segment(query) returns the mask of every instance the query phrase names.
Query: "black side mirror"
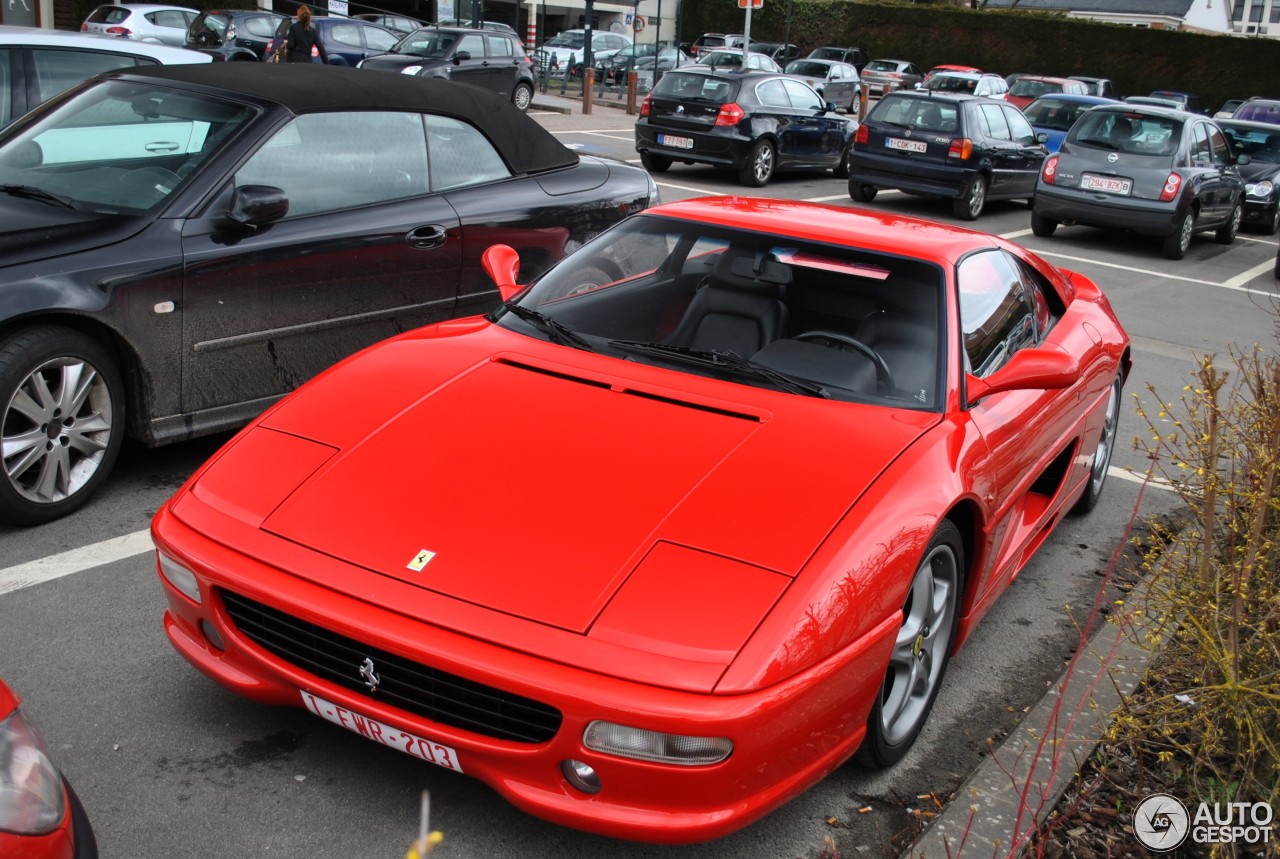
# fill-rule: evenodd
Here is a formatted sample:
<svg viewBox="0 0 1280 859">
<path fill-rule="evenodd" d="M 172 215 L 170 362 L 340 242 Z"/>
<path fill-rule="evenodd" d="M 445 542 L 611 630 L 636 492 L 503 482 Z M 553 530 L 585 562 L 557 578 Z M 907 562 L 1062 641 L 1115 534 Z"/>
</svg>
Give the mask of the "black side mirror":
<svg viewBox="0 0 1280 859">
<path fill-rule="evenodd" d="M 471 59 L 471 53 L 468 51 L 458 51 L 453 58 L 453 64 L 458 65 L 463 61 Z"/>
<path fill-rule="evenodd" d="M 252 230 L 280 219 L 287 215 L 289 208 L 289 201 L 284 191 L 278 187 L 263 185 L 247 185 L 238 187 L 234 190 L 226 218 L 233 223 Z"/>
</svg>

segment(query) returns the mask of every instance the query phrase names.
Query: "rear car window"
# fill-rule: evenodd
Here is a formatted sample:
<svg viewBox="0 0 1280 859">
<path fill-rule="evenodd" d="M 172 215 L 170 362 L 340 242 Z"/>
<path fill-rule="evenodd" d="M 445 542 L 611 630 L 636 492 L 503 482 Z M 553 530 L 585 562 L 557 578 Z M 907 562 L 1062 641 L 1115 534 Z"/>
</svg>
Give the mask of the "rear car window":
<svg viewBox="0 0 1280 859">
<path fill-rule="evenodd" d="M 1069 133 L 1067 139 L 1069 143 L 1110 151 L 1142 155 L 1171 155 L 1176 151 L 1183 132 L 1183 122 L 1177 118 L 1151 115 L 1128 111 L 1094 111 L 1085 112 Z"/>
<path fill-rule="evenodd" d="M 954 101 L 891 95 L 879 101 L 868 117 L 868 120 L 883 122 L 908 128 L 940 132 L 954 132 L 960 128 L 960 113 L 959 104 Z"/>
<path fill-rule="evenodd" d="M 676 72 L 665 74 L 652 91 L 654 95 L 679 99 L 698 99 L 719 104 L 730 103 L 736 96 L 737 86 L 735 82 L 699 74 L 691 74 Z"/>
<path fill-rule="evenodd" d="M 100 6 L 92 12 L 87 21 L 93 23 L 116 24 L 127 19 L 130 14 L 130 10 L 115 6 Z"/>
</svg>

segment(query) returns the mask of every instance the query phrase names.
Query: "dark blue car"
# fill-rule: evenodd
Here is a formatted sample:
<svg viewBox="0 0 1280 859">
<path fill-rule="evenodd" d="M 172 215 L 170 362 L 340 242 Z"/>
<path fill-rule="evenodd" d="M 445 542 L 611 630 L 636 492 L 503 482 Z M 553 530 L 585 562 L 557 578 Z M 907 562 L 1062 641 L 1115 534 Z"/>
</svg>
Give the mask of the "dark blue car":
<svg viewBox="0 0 1280 859">
<path fill-rule="evenodd" d="M 362 20 L 332 17 L 312 17 L 312 23 L 317 28 L 328 57 L 329 64 L 355 67 L 363 59 L 390 51 L 400 38 L 389 30 Z M 263 55 L 263 62 L 272 62 L 276 51 L 284 42 L 293 19 L 287 18 L 281 22 Z M 320 62 L 319 57 L 313 54 L 314 62 Z"/>
<path fill-rule="evenodd" d="M 1023 109 L 1024 116 L 1031 124 L 1039 139 L 1050 153 L 1057 152 L 1063 140 L 1073 124 L 1083 112 L 1096 105 L 1116 103 L 1115 99 L 1086 95 L 1058 93 L 1052 93 L 1037 97 Z"/>
</svg>

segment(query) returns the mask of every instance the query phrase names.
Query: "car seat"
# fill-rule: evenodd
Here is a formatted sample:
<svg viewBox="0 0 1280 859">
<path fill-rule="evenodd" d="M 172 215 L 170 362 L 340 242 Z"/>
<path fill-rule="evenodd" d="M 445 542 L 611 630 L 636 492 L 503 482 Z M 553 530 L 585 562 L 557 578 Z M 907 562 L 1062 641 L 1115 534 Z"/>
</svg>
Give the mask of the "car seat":
<svg viewBox="0 0 1280 859">
<path fill-rule="evenodd" d="M 764 253 L 730 247 L 720 254 L 709 277 L 696 291 L 680 322 L 664 342 L 698 350 L 731 352 L 743 357 L 749 357 L 771 342 L 783 336 L 788 322 L 788 311 L 783 299 L 783 289 L 790 281 L 791 271 L 788 266 L 766 257 Z"/>
</svg>

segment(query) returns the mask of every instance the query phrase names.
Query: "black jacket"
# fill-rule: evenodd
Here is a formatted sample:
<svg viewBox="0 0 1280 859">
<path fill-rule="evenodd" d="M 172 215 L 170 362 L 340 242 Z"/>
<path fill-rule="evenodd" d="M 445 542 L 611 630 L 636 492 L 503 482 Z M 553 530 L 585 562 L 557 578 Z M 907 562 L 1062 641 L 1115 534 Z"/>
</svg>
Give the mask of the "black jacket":
<svg viewBox="0 0 1280 859">
<path fill-rule="evenodd" d="M 286 40 L 287 62 L 301 62 L 308 63 L 315 62 L 311 52 L 314 45 L 318 50 L 320 61 L 324 63 L 328 62 L 326 50 L 315 26 L 305 27 L 300 21 L 295 20 L 289 28 Z"/>
</svg>

